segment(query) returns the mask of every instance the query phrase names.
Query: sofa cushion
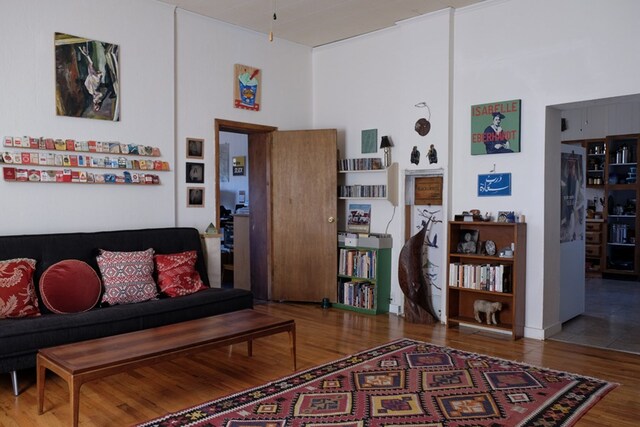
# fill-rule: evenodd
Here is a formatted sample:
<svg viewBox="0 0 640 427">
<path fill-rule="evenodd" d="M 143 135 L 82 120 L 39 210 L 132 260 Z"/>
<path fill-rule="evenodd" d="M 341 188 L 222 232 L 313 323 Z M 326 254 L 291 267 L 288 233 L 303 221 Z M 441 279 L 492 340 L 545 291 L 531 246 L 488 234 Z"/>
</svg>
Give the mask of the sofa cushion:
<svg viewBox="0 0 640 427">
<path fill-rule="evenodd" d="M 150 248 L 144 251 L 122 252 L 116 252 L 101 250 L 97 260 L 103 281 L 104 289 L 102 302 L 111 305 L 135 303 L 157 298 L 157 288 L 152 276 L 154 269 L 153 256 L 154 250 Z"/>
<path fill-rule="evenodd" d="M 187 251 L 182 253 L 162 255 L 155 255 L 156 269 L 158 276 L 158 286 L 161 292 L 170 297 L 183 296 L 206 289 L 198 273 L 195 269 L 195 264 L 197 259 L 197 255 L 196 251 Z"/>
<path fill-rule="evenodd" d="M 79 260 L 71 259 L 61 261 L 47 268 L 40 278 L 39 287 L 43 304 L 54 313 L 63 314 L 82 312 L 91 309 L 98 303 L 101 292 L 101 281 L 94 269 L 84 262 Z"/>
<path fill-rule="evenodd" d="M 36 316 L 40 315 L 37 297 L 33 280 L 33 276 L 35 269 L 36 261 L 28 258 L 19 258 L 15 259 L 0 261 L 0 318 L 19 317 Z"/>
</svg>

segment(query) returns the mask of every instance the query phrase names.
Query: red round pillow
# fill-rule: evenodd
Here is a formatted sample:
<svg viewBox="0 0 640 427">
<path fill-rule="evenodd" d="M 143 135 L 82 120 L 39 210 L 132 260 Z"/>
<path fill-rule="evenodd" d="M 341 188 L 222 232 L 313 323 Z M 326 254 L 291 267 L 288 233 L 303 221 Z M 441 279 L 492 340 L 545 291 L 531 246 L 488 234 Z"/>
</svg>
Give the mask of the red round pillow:
<svg viewBox="0 0 640 427">
<path fill-rule="evenodd" d="M 98 302 L 101 294 L 101 281 L 95 270 L 86 263 L 79 260 L 70 259 L 61 261 L 48 267 L 40 278 L 39 287 L 43 303 L 50 311 L 60 314 L 77 313 L 87 311 L 94 307 Z"/>
</svg>

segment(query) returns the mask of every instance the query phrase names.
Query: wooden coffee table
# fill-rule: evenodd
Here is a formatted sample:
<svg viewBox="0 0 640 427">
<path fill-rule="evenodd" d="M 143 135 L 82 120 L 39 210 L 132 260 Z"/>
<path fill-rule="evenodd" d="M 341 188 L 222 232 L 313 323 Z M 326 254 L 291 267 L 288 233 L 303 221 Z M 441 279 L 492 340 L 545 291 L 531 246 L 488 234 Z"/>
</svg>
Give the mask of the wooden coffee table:
<svg viewBox="0 0 640 427">
<path fill-rule="evenodd" d="M 252 340 L 257 338 L 288 331 L 294 371 L 296 370 L 296 351 L 295 324 L 294 320 L 284 320 L 247 309 L 210 317 L 113 336 L 38 350 L 37 363 L 38 413 L 43 414 L 43 406 L 46 369 L 50 370 L 58 375 L 68 383 L 73 427 L 78 426 L 79 400 L 80 388 L 86 382 L 121 372 L 178 357 L 240 342 L 247 342 L 248 355 L 252 357 Z"/>
</svg>

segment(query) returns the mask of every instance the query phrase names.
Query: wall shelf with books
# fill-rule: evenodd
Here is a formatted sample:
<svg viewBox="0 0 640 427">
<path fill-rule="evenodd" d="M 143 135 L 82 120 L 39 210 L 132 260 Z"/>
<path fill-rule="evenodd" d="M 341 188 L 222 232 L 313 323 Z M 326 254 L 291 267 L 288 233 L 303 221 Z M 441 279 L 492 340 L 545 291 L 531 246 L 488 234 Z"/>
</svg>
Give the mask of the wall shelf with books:
<svg viewBox="0 0 640 427">
<path fill-rule="evenodd" d="M 345 234 L 339 235 L 338 271 L 336 291 L 336 302 L 332 305 L 337 308 L 349 310 L 367 314 L 378 314 L 388 312 L 390 296 L 391 264 L 391 240 L 388 236 L 379 239 L 375 236 L 368 236 L 363 242 L 373 243 L 369 246 L 357 245 L 357 241 L 345 238 Z M 349 242 L 354 242 L 356 246 L 347 246 Z"/>
<path fill-rule="evenodd" d="M 511 335 L 514 340 L 524 335 L 526 252 L 526 223 L 477 222 L 449 221 L 447 293 L 447 326 L 451 327 L 457 325 L 486 328 Z M 501 304 L 502 308 L 496 315 L 497 324 L 487 324 L 484 313 L 480 314 L 482 323 L 475 320 L 474 304 L 477 299 Z"/>
<path fill-rule="evenodd" d="M 345 200 L 352 199 L 385 200 L 396 206 L 398 202 L 398 163 L 392 163 L 388 168 L 383 168 L 381 164 L 381 159 L 343 159 L 339 161 L 338 170 L 342 177 L 341 182 L 338 188 L 338 197 Z"/>
</svg>

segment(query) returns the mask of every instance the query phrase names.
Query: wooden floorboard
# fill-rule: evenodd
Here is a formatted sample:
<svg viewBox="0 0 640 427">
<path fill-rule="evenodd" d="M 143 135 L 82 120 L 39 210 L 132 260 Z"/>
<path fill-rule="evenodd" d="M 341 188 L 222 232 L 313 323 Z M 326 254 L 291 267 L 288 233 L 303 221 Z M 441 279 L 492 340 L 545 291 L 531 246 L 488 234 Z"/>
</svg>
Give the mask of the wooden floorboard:
<svg viewBox="0 0 640 427">
<path fill-rule="evenodd" d="M 447 329 L 442 325 L 413 325 L 394 315 L 369 316 L 335 309 L 323 310 L 317 305 L 272 303 L 255 306 L 257 311 L 296 320 L 298 369 L 302 370 L 396 339 L 405 337 L 555 369 L 596 377 L 622 384 L 611 392 L 582 418 L 577 426 L 638 426 L 640 421 L 640 355 L 584 347 L 560 342 L 522 339 L 515 342 L 505 337 L 476 332 L 470 329 Z M 245 344 L 236 345 L 127 372 L 85 384 L 80 392 L 80 426 L 125 426 L 144 421 L 273 380 L 292 373 L 287 333 L 255 340 L 253 358 L 247 357 Z M 35 370 L 20 371 L 22 393 L 16 398 L 12 394 L 9 374 L 0 376 L 0 425 L 9 427 L 48 426 L 67 426 L 70 421 L 69 397 L 65 383 L 50 372 L 47 378 L 43 415 L 37 415 L 37 392 L 35 382 Z"/>
</svg>

